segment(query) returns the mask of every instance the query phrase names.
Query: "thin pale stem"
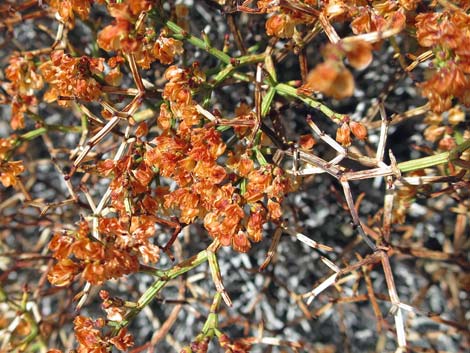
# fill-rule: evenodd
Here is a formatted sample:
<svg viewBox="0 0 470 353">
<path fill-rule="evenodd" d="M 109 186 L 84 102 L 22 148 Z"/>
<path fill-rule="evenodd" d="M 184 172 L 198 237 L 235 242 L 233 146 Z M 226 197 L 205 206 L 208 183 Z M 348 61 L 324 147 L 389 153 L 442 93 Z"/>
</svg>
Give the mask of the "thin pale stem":
<svg viewBox="0 0 470 353">
<path fill-rule="evenodd" d="M 406 336 L 404 324 L 404 320 L 402 310 L 399 305 L 400 301 L 397 293 L 391 268 L 388 256 L 385 251 L 380 251 L 382 264 L 389 293 L 392 304 L 396 307 L 396 311 L 394 315 L 395 319 L 395 325 L 397 334 L 398 344 L 399 348 L 406 349 Z"/>
<path fill-rule="evenodd" d="M 217 292 L 220 293 L 222 298 L 227 306 L 230 307 L 232 306 L 232 302 L 223 284 L 222 275 L 221 277 L 220 269 L 217 258 L 215 252 L 208 248 L 207 253 L 209 266 L 211 273 L 213 282 L 214 282 Z"/>
<path fill-rule="evenodd" d="M 381 118 L 381 125 L 379 141 L 377 148 L 376 156 L 376 160 L 381 163 L 383 160 L 388 133 L 389 121 L 387 118 L 384 105 L 382 101 L 379 104 L 379 110 Z"/>
<path fill-rule="evenodd" d="M 85 147 L 78 156 L 73 163 L 70 173 L 68 175 L 68 180 L 73 175 L 78 167 L 88 154 L 93 147 L 106 137 L 119 122 L 121 118 L 115 115 L 96 135 L 91 138 Z"/>
<path fill-rule="evenodd" d="M 390 244 L 391 229 L 393 209 L 393 205 L 395 194 L 395 185 L 392 177 L 386 177 L 386 191 L 384 199 L 384 203 L 383 226 L 383 238 L 386 244 Z"/>
<path fill-rule="evenodd" d="M 305 235 L 287 227 L 282 227 L 283 231 L 294 237 L 301 242 L 312 248 L 316 249 L 320 249 L 326 251 L 333 251 L 333 248 L 330 247 L 319 243 L 311 239 Z"/>
<path fill-rule="evenodd" d="M 266 258 L 262 265 L 258 268 L 260 272 L 264 270 L 269 264 L 272 260 L 276 253 L 279 242 L 282 235 L 282 228 L 278 227 L 275 231 L 269 248 L 267 253 Z"/>
<path fill-rule="evenodd" d="M 376 251 L 376 246 L 368 237 L 365 233 L 362 227 L 352 196 L 349 184 L 347 181 L 341 181 L 341 185 L 342 185 L 346 201 L 352 217 L 354 226 L 358 229 L 359 233 L 365 242 L 372 250 Z"/>
</svg>

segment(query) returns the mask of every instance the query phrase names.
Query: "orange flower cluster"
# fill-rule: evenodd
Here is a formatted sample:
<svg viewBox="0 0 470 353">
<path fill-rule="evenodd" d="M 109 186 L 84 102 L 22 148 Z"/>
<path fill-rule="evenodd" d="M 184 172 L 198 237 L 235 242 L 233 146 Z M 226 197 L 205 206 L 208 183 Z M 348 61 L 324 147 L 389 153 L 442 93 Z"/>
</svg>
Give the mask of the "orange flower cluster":
<svg viewBox="0 0 470 353">
<path fill-rule="evenodd" d="M 317 65 L 312 71 L 310 71 L 303 86 L 300 88 L 301 92 L 309 93 L 310 94 L 316 91 L 322 92 L 326 95 L 336 99 L 343 99 L 352 96 L 354 89 L 354 80 L 351 73 L 342 63 L 334 61 L 328 61 Z"/>
<path fill-rule="evenodd" d="M 108 337 L 102 334 L 101 330 L 105 327 L 105 321 L 102 319 L 93 320 L 87 317 L 79 315 L 74 320 L 74 329 L 76 338 L 79 344 L 77 351 L 77 353 L 106 353 L 110 351 L 112 346 L 119 350 L 124 351 L 133 346 L 134 344 L 134 340 L 131 334 L 129 334 L 126 328 L 121 329 L 117 335 L 111 338 Z"/>
<path fill-rule="evenodd" d="M 164 35 L 164 32 L 162 32 L 157 39 L 154 44 L 152 48 L 152 52 L 155 58 L 161 63 L 165 65 L 171 64 L 174 60 L 175 56 L 183 53 L 183 47 L 182 42 L 173 38 L 169 38 Z"/>
<path fill-rule="evenodd" d="M 10 57 L 8 66 L 5 71 L 5 75 L 8 80 L 12 82 L 6 86 L 6 90 L 11 99 L 11 119 L 10 124 L 13 130 L 24 128 L 24 113 L 32 106 L 37 106 L 37 99 L 35 95 L 35 91 L 40 90 L 43 86 L 43 79 L 31 57 L 25 56 L 21 56 L 17 53 Z"/>
<path fill-rule="evenodd" d="M 123 267 L 127 268 L 134 273 L 137 269 L 134 262 L 137 255 L 146 263 L 154 263 L 159 260 L 160 252 L 160 248 L 149 241 L 155 236 L 155 223 L 157 223 L 157 219 L 151 216 L 141 215 L 139 216 L 132 216 L 129 222 L 116 218 L 101 218 L 99 222 L 99 231 L 104 241 L 108 244 L 113 244 L 117 251 L 122 251 L 133 255 L 128 255 L 128 265 Z M 112 262 L 109 266 L 113 267 Z"/>
<path fill-rule="evenodd" d="M 106 341 L 101 335 L 100 329 L 102 329 L 105 325 L 104 319 L 99 319 L 94 321 L 90 318 L 84 316 L 78 315 L 74 320 L 74 326 L 75 336 L 77 340 L 79 345 L 78 352 L 82 352 L 87 353 L 91 352 L 98 353 L 103 353 L 107 352 L 107 347 L 108 345 Z"/>
<path fill-rule="evenodd" d="M 162 30 L 157 39 L 156 34 L 152 26 L 145 27 L 144 19 L 147 12 L 151 10 L 153 5 L 151 1 L 140 1 L 132 0 L 125 3 L 108 3 L 108 11 L 116 20 L 111 24 L 102 29 L 98 35 L 97 42 L 100 47 L 107 51 L 121 51 L 126 54 L 134 54 L 137 63 L 142 67 L 148 69 L 153 62 L 157 60 L 166 65 L 172 63 L 176 55 L 182 54 L 183 50 L 182 42 L 166 36 L 166 32 Z"/>
<path fill-rule="evenodd" d="M 343 21 L 351 20 L 351 27 L 355 34 L 376 31 L 382 31 L 392 28 L 403 28 L 406 20 L 404 13 L 415 9 L 419 0 L 413 0 L 374 2 L 369 5 L 362 1 L 350 1 L 334 0 L 322 1 L 320 5 L 318 1 L 314 0 L 306 0 L 301 2 L 289 0 L 278 2 L 263 0 L 258 0 L 257 7 L 259 12 L 273 13 L 266 22 L 266 33 L 270 36 L 275 36 L 282 39 L 289 38 L 293 38 L 297 29 L 296 26 L 303 25 L 312 25 L 321 16 L 329 20 Z"/>
<path fill-rule="evenodd" d="M 121 71 L 121 66 L 125 61 L 125 59 L 121 56 L 116 56 L 108 59 L 107 63 L 110 69 L 106 74 L 104 77 L 105 82 L 109 85 L 114 86 L 119 86 L 121 83 L 123 75 Z"/>
<path fill-rule="evenodd" d="M 78 229 L 73 234 L 57 233 L 54 235 L 49 244 L 49 248 L 53 253 L 53 257 L 59 261 L 53 266 L 48 275 L 48 280 L 53 284 L 57 286 L 67 286 L 71 284 L 77 274 L 81 274 L 84 279 L 93 284 L 99 284 L 108 279 L 114 278 L 118 278 L 126 274 L 132 273 L 137 271 L 139 267 L 138 256 L 132 250 L 139 247 L 138 241 L 134 241 L 126 246 L 126 236 L 130 237 L 127 233 L 116 235 L 117 221 L 113 222 L 113 230 L 108 230 L 113 220 L 104 219 L 100 224 L 100 229 L 105 235 L 101 241 L 94 239 L 89 235 L 90 231 L 88 225 L 85 221 L 80 222 Z M 134 233 L 139 232 L 134 229 Z"/>
<path fill-rule="evenodd" d="M 18 175 L 22 173 L 25 169 L 22 161 L 6 161 L 0 160 L 0 180 L 4 187 L 15 186 L 18 182 L 18 178 L 17 180 Z"/>
<path fill-rule="evenodd" d="M 187 135 L 190 131 L 191 127 L 202 121 L 196 108 L 196 103 L 192 98 L 192 90 L 200 86 L 206 79 L 205 74 L 201 71 L 196 61 L 190 68 L 182 69 L 174 65 L 169 67 L 165 72 L 164 76 L 167 81 L 162 96 L 167 101 L 161 107 L 158 119 L 159 126 L 165 131 L 170 131 L 172 127 L 172 123 L 176 123 L 177 134 L 187 137 Z"/>
<path fill-rule="evenodd" d="M 355 87 L 353 75 L 345 66 L 343 62 L 343 57 L 347 58 L 351 66 L 357 69 L 363 69 L 367 67 L 372 60 L 372 47 L 369 43 L 361 41 L 349 42 L 343 42 L 341 41 L 336 44 L 327 44 L 322 51 L 325 62 L 318 64 L 308 75 L 304 84 L 299 91 L 311 94 L 314 91 L 319 91 L 330 97 L 337 99 L 343 99 L 352 96 Z"/>
<path fill-rule="evenodd" d="M 426 117 L 424 121 L 427 125 L 427 127 L 424 132 L 424 137 L 431 142 L 437 142 L 440 150 L 448 151 L 457 145 L 454 135 L 457 125 L 465 121 L 465 113 L 459 106 L 455 106 L 445 113 L 441 114 L 430 112 Z M 443 118 L 445 114 L 446 119 Z"/>
<path fill-rule="evenodd" d="M 113 347 L 120 351 L 125 351 L 134 345 L 134 337 L 128 332 L 127 328 L 121 328 L 117 334 L 113 334 L 110 330 L 106 334 L 107 321 L 101 317 L 95 320 L 78 314 L 74 320 L 74 331 L 78 346 L 74 352 L 81 353 L 107 353 L 111 351 Z M 120 322 L 123 320 L 126 310 L 124 306 L 124 301 L 117 298 L 111 298 L 106 290 L 101 290 L 99 294 L 103 301 L 102 308 L 107 312 L 108 320 Z M 62 351 L 55 349 L 50 349 L 47 353 L 62 353 Z"/>
<path fill-rule="evenodd" d="M 47 0 L 50 7 L 57 11 L 60 16 L 62 21 L 67 22 L 72 25 L 74 24 L 75 14 L 77 14 L 82 20 L 87 19 L 90 13 L 91 4 L 95 2 L 100 3 L 104 3 L 104 0 Z"/>
<path fill-rule="evenodd" d="M 99 295 L 103 302 L 101 307 L 106 313 L 107 319 L 111 321 L 120 322 L 124 320 L 127 310 L 125 306 L 125 301 L 119 298 L 110 296 L 108 291 L 104 290 L 100 290 Z"/>
<path fill-rule="evenodd" d="M 292 38 L 294 34 L 295 27 L 295 23 L 292 17 L 288 14 L 284 13 L 275 14 L 269 18 L 266 22 L 266 33 L 270 36 L 275 36 L 279 38 Z"/>
<path fill-rule="evenodd" d="M 414 9 L 419 1 L 415 0 L 406 0 L 402 1 L 395 1 L 373 2 L 371 6 L 366 6 L 360 5 L 350 8 L 349 15 L 353 19 L 351 23 L 352 32 L 356 34 L 374 32 L 382 32 L 389 29 L 394 29 L 399 30 L 404 28 L 406 24 L 406 17 L 405 13 Z"/>
<path fill-rule="evenodd" d="M 57 11 L 63 21 L 73 25 L 73 22 L 76 14 L 83 20 L 88 18 L 90 12 L 91 4 L 94 2 L 103 3 L 103 0 L 48 0 L 49 6 Z"/>
<path fill-rule="evenodd" d="M 43 88 L 43 81 L 42 77 L 38 72 L 37 67 L 31 57 L 25 56 L 21 56 L 17 52 L 9 58 L 9 65 L 5 70 L 6 78 L 12 82 L 8 86 L 9 92 L 14 92 L 21 95 L 32 95 L 34 91 Z"/>
<path fill-rule="evenodd" d="M 167 69 L 165 76 L 169 82 L 165 85 L 163 96 L 168 101 L 162 105 L 158 121 L 163 133 L 151 142 L 143 158 L 149 168 L 158 169 L 159 175 L 173 179 L 180 188 L 164 196 L 164 209 L 177 211 L 181 222 L 189 224 L 198 219 L 203 220 L 205 227 L 211 236 L 219 239 L 223 246 L 232 245 L 235 250 L 245 252 L 251 247 L 250 241 L 260 241 L 262 237 L 262 226 L 269 220 L 279 220 L 281 215 L 280 204 L 284 195 L 288 192 L 290 185 L 288 179 L 279 168 L 269 165 L 256 169 L 254 163 L 247 154 L 241 156 L 232 152 L 224 168 L 218 160 L 226 153 L 226 146 L 220 134 L 213 126 L 193 127 L 203 120 L 199 115 L 192 97 L 191 89 L 197 87 L 204 79 L 196 65 L 186 71 L 173 66 Z M 234 186 L 233 181 L 247 185 L 244 193 Z M 249 206 L 249 214 L 245 210 L 245 205 Z"/>
<path fill-rule="evenodd" d="M 76 59 L 60 50 L 52 53 L 50 60 L 42 64 L 40 67 L 44 80 L 49 84 L 49 89 L 44 95 L 44 100 L 51 102 L 58 100 L 58 104 L 67 105 L 69 100 L 74 99 L 79 99 L 87 101 L 93 101 L 98 100 L 102 92 L 100 83 L 92 76 L 102 74 L 104 70 L 104 58 L 92 58 L 85 56 Z"/>
<path fill-rule="evenodd" d="M 107 160 L 100 162 L 97 166 L 97 171 L 104 176 L 112 175 L 113 178 L 110 184 L 111 194 L 111 202 L 116 211 L 122 219 L 128 219 L 128 212 L 142 214 L 155 215 L 158 208 L 158 204 L 156 200 L 150 196 L 150 183 L 155 176 L 151 168 L 145 163 L 136 162 L 134 158 L 141 155 L 141 151 L 137 148 L 133 149 L 134 157 L 126 156 L 117 161 Z M 139 197 L 140 202 L 129 205 L 129 200 L 133 200 L 135 197 Z M 130 206 L 130 210 L 125 208 Z"/>
<path fill-rule="evenodd" d="M 438 113 L 448 110 L 451 107 L 453 98 L 458 98 L 465 106 L 470 106 L 470 53 L 469 49 L 470 43 L 470 16 L 461 10 L 459 11 L 445 11 L 441 13 L 436 12 L 419 14 L 416 18 L 417 36 L 419 44 L 425 47 L 431 47 L 434 53 L 435 57 L 431 71 L 431 75 L 428 80 L 420 84 L 423 96 L 428 98 L 432 109 Z"/>
<path fill-rule="evenodd" d="M 7 160 L 8 157 L 14 147 L 14 143 L 16 139 L 15 135 L 11 135 L 7 138 L 0 138 L 0 160 Z"/>
<path fill-rule="evenodd" d="M 19 180 L 17 178 L 25 169 L 22 161 L 9 161 L 8 156 L 14 147 L 15 137 L 11 136 L 8 138 L 0 138 L 0 181 L 4 187 L 15 186 Z"/>
<path fill-rule="evenodd" d="M 280 203 L 290 187 L 289 180 L 279 168 L 268 165 L 255 170 L 253 162 L 249 159 L 244 158 L 240 161 L 235 157 L 231 157 L 226 166 L 234 172 L 229 175 L 223 167 L 215 164 L 206 168 L 204 162 L 199 169 L 200 161 L 193 161 L 196 165 L 191 173 L 192 180 L 186 185 L 165 196 L 165 208 L 180 209 L 180 221 L 184 223 L 191 223 L 198 217 L 204 219 L 204 225 L 211 236 L 219 239 L 222 245 L 226 246 L 231 245 L 236 251 L 247 252 L 251 246 L 250 241 L 259 242 L 262 238 L 262 226 L 269 220 L 278 221 L 281 216 Z M 237 190 L 229 180 L 239 180 L 247 185 L 244 193 Z M 245 205 L 249 206 L 249 214 L 245 213 Z M 223 185 L 219 185 L 223 182 L 227 182 Z M 211 176 L 215 173 L 220 175 Z"/>
<path fill-rule="evenodd" d="M 249 352 L 251 348 L 251 344 L 248 343 L 246 339 L 244 340 L 231 340 L 229 336 L 225 334 L 222 334 L 219 338 L 219 340 L 221 348 L 225 349 L 225 353 L 247 353 Z"/>
</svg>

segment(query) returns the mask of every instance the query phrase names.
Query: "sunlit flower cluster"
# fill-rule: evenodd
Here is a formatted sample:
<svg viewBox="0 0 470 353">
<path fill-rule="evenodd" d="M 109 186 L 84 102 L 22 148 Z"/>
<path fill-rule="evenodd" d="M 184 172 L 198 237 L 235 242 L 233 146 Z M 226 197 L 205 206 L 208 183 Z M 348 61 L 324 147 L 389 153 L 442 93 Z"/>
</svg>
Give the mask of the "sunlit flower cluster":
<svg viewBox="0 0 470 353">
<path fill-rule="evenodd" d="M 468 50 L 470 43 L 470 16 L 462 11 L 446 11 L 441 13 L 436 12 L 424 13 L 420 14 L 416 17 L 417 39 L 420 45 L 432 48 L 435 57 L 433 61 L 433 66 L 430 70 L 430 74 L 427 80 L 419 85 L 421 87 L 423 96 L 429 99 L 432 108 L 435 112 L 439 113 L 451 108 L 453 98 L 457 98 L 465 105 L 470 106 L 470 53 Z"/>
<path fill-rule="evenodd" d="M 21 174 L 25 169 L 22 161 L 6 161 L 0 160 L 0 180 L 4 187 L 15 186 L 19 180 L 17 178 L 19 174 Z"/>
<path fill-rule="evenodd" d="M 157 169 L 160 175 L 175 180 L 179 187 L 165 196 L 164 207 L 178 212 L 181 223 L 189 224 L 199 219 L 203 220 L 204 226 L 212 237 L 219 239 L 223 246 L 232 245 L 235 250 L 246 252 L 250 247 L 250 241 L 261 241 L 263 224 L 270 220 L 279 220 L 281 216 L 280 204 L 284 196 L 289 190 L 289 181 L 280 168 L 269 165 L 256 168 L 250 154 L 238 155 L 231 152 L 225 168 L 219 161 L 226 152 L 226 146 L 220 134 L 213 126 L 195 127 L 202 119 L 196 109 L 191 90 L 195 88 L 204 80 L 197 65 L 187 70 L 173 66 L 166 70 L 165 76 L 169 82 L 165 85 L 163 96 L 169 102 L 162 104 L 158 121 L 163 130 L 162 134 L 151 141 L 145 156 L 145 160 L 149 167 Z M 243 191 L 236 184 L 246 185 Z"/>
<path fill-rule="evenodd" d="M 8 80 L 11 81 L 6 88 L 8 93 L 11 98 L 11 116 L 10 125 L 14 130 L 24 128 L 24 114 L 27 110 L 27 109 L 37 105 L 37 99 L 35 95 L 35 91 L 40 90 L 43 86 L 43 79 L 34 62 L 31 57 L 20 56 L 18 53 L 16 53 L 10 57 L 8 66 L 5 71 L 5 75 Z"/>
<path fill-rule="evenodd" d="M 367 67 L 372 60 L 372 46 L 368 43 L 363 41 L 347 42 L 340 41 L 336 44 L 328 44 L 322 49 L 322 54 L 325 59 L 323 63 L 318 64 L 308 75 L 304 84 L 300 89 L 302 92 L 311 93 L 318 90 L 326 95 L 336 99 L 342 99 L 352 96 L 355 87 L 353 75 L 343 62 L 343 58 L 347 58 L 350 65 L 357 69 L 363 69 Z"/>
<path fill-rule="evenodd" d="M 108 3 L 108 8 L 110 15 L 114 17 L 114 22 L 105 27 L 99 32 L 97 40 L 98 45 L 104 50 L 109 51 L 121 52 L 125 54 L 131 54 L 135 57 L 137 64 L 144 68 L 148 69 L 153 62 L 157 60 L 161 63 L 166 65 L 171 64 L 174 60 L 176 55 L 182 54 L 183 51 L 182 42 L 173 38 L 168 37 L 163 29 L 157 36 L 152 26 L 146 26 L 145 19 L 148 13 L 152 8 L 154 4 L 150 1 L 132 1 L 117 3 Z"/>
<path fill-rule="evenodd" d="M 412 10 L 413 6 L 413 1 L 385 1 L 383 2 L 375 2 L 370 6 L 357 6 L 350 9 L 350 14 L 353 20 L 350 25 L 352 30 L 355 34 L 383 31 L 391 29 L 399 30 L 404 28 L 406 24 L 406 12 Z"/>
<path fill-rule="evenodd" d="M 145 214 L 154 215 L 154 211 L 155 207 L 149 207 L 156 202 L 150 195 L 150 183 L 155 176 L 151 168 L 147 164 L 135 162 L 134 158 L 130 156 L 126 156 L 117 161 L 107 159 L 101 162 L 97 166 L 97 171 L 104 176 L 112 176 L 112 180 L 110 184 L 111 196 L 111 203 L 116 211 L 122 219 L 126 218 L 129 212 L 136 212 L 140 214 Z M 142 196 L 140 203 L 128 203 L 138 196 Z M 140 150 L 136 149 L 135 156 L 138 156 Z"/>
<path fill-rule="evenodd" d="M 101 222 L 100 227 L 104 234 L 102 241 L 92 238 L 88 224 L 84 221 L 80 222 L 78 229 L 73 234 L 61 233 L 56 233 L 50 242 L 49 248 L 53 253 L 54 258 L 58 260 L 49 273 L 48 278 L 51 283 L 57 286 L 67 286 L 72 283 L 76 275 L 80 274 L 87 281 L 94 284 L 99 284 L 108 279 L 114 278 L 118 278 L 126 274 L 132 273 L 137 271 L 139 267 L 138 255 L 134 253 L 131 249 L 139 246 L 138 239 L 127 247 L 125 238 L 127 234 L 115 234 L 119 229 L 108 230 L 110 221 L 105 220 Z M 121 235 L 123 239 L 118 239 Z"/>
<path fill-rule="evenodd" d="M 75 14 L 79 16 L 80 19 L 87 19 L 89 15 L 92 2 L 104 2 L 104 0 L 47 0 L 48 4 L 57 11 L 63 21 L 73 24 L 75 16 Z"/>
<path fill-rule="evenodd" d="M 454 133 L 457 125 L 465 121 L 465 114 L 461 107 L 456 106 L 441 114 L 429 112 L 424 121 L 428 125 L 424 132 L 425 139 L 434 143 L 438 143 L 439 149 L 447 151 L 455 147 L 457 144 L 454 137 Z"/>
<path fill-rule="evenodd" d="M 101 85 L 94 76 L 103 73 L 104 69 L 104 59 L 100 58 L 92 58 L 87 56 L 77 57 L 73 57 L 61 50 L 51 53 L 51 59 L 40 66 L 40 69 L 45 81 L 49 84 L 49 89 L 44 95 L 44 99 L 48 102 L 58 101 L 62 105 L 67 105 L 70 100 L 77 99 L 87 101 L 93 101 L 98 99 L 102 93 Z"/>
<path fill-rule="evenodd" d="M 15 186 L 18 182 L 18 175 L 22 173 L 25 169 L 22 161 L 10 161 L 8 158 L 14 147 L 15 138 L 16 137 L 12 136 L 8 138 L 0 138 L 0 181 L 4 187 Z"/>
<path fill-rule="evenodd" d="M 74 319 L 74 327 L 75 335 L 79 345 L 76 353 L 105 353 L 110 351 L 112 346 L 123 352 L 134 345 L 134 340 L 131 334 L 129 334 L 126 328 L 121 329 L 118 334 L 113 337 L 109 337 L 102 332 L 106 324 L 104 319 L 93 320 L 87 317 L 79 315 Z"/>
</svg>

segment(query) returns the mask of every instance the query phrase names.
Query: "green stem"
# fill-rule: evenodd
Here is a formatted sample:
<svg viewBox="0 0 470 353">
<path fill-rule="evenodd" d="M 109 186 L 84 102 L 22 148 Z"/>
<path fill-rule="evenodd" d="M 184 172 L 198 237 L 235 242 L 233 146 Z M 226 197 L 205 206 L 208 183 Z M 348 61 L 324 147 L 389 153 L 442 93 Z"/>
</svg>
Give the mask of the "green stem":
<svg viewBox="0 0 470 353">
<path fill-rule="evenodd" d="M 13 143 L 13 147 L 8 153 L 5 160 L 9 160 L 12 156 L 17 148 L 25 141 L 30 141 L 47 133 L 51 131 L 57 131 L 75 133 L 79 133 L 82 131 L 82 127 L 70 126 L 65 126 L 53 124 L 48 124 L 41 127 L 27 132 L 19 136 L 15 139 Z"/>
<path fill-rule="evenodd" d="M 19 136 L 18 142 L 21 143 L 21 141 L 27 141 L 32 140 L 44 134 L 48 131 L 47 127 L 43 126 L 43 127 L 32 130 L 26 133 Z"/>
<path fill-rule="evenodd" d="M 48 131 L 47 127 L 42 126 L 44 127 L 38 128 L 23 134 L 15 138 L 12 143 L 12 148 L 9 150 L 4 159 L 8 161 L 13 155 L 16 149 L 18 149 L 24 141 L 29 141 L 34 139 L 48 132 Z"/>
<path fill-rule="evenodd" d="M 4 289 L 0 285 L 0 303 L 6 303 L 11 309 L 17 312 L 17 315 L 22 315 L 24 320 L 28 323 L 30 327 L 30 331 L 28 335 L 21 340 L 16 347 L 11 352 L 24 352 L 29 348 L 32 352 L 30 345 L 37 337 L 38 339 L 37 343 L 41 349 L 45 348 L 44 342 L 40 334 L 38 324 L 30 311 L 26 309 L 26 304 L 28 300 L 27 293 L 23 293 L 22 299 L 20 303 L 15 302 L 9 299 L 7 294 Z"/>
<path fill-rule="evenodd" d="M 258 163 L 262 166 L 266 166 L 268 163 L 265 158 L 263 154 L 258 146 L 253 147 L 253 149 L 255 153 L 255 155 Z"/>
<path fill-rule="evenodd" d="M 278 83 L 274 88 L 278 94 L 285 96 L 289 96 L 298 99 L 302 101 L 311 107 L 315 109 L 320 111 L 334 122 L 337 123 L 341 122 L 346 116 L 346 115 L 335 112 L 325 105 L 314 99 L 306 95 L 298 94 L 297 89 L 293 87 L 282 83 Z"/>
<path fill-rule="evenodd" d="M 133 318 L 137 316 L 143 308 L 145 308 L 155 297 L 166 284 L 171 280 L 191 270 L 208 260 L 207 250 L 203 250 L 196 255 L 176 265 L 171 269 L 164 271 L 158 270 L 155 274 L 159 276 L 159 279 L 154 282 L 143 294 L 139 299 L 135 308 L 131 309 L 124 320 L 116 325 L 115 334 L 120 329 L 127 326 Z"/>
<path fill-rule="evenodd" d="M 400 163 L 397 165 L 401 172 L 409 172 L 434 166 L 446 163 L 453 162 L 458 160 L 460 155 L 465 151 L 470 148 L 470 139 L 468 139 L 451 150 L 451 151 L 438 154 L 431 156 L 425 157 L 404 162 Z"/>
<path fill-rule="evenodd" d="M 76 126 L 66 126 L 55 124 L 47 124 L 39 128 L 29 131 L 19 136 L 18 141 L 20 143 L 23 141 L 29 141 L 34 139 L 48 132 L 53 131 L 57 131 L 69 133 L 82 133 L 82 127 Z"/>
<path fill-rule="evenodd" d="M 136 122 L 141 122 L 155 117 L 155 112 L 153 109 L 147 108 L 149 109 L 145 109 L 136 113 L 135 113 L 133 117 Z"/>
<path fill-rule="evenodd" d="M 218 312 L 219 308 L 222 298 L 221 293 L 217 292 L 214 296 L 213 302 L 211 305 L 210 311 L 202 330 L 202 333 L 204 336 L 212 338 L 214 334 L 218 327 Z"/>
<path fill-rule="evenodd" d="M 265 53 L 257 54 L 252 54 L 234 58 L 222 51 L 212 46 L 208 42 L 185 31 L 179 26 L 175 23 L 169 20 L 166 21 L 164 21 L 164 25 L 170 29 L 174 34 L 174 38 L 187 41 L 191 44 L 200 49 L 205 51 L 211 55 L 215 57 L 224 63 L 233 68 L 238 66 L 261 62 L 265 60 Z"/>
<path fill-rule="evenodd" d="M 218 85 L 222 82 L 228 77 L 232 75 L 237 68 L 246 65 L 259 63 L 265 61 L 265 53 L 261 54 L 256 54 L 239 57 L 235 59 L 231 59 L 232 63 L 228 65 L 217 74 L 213 79 L 212 86 L 214 87 Z"/>
<path fill-rule="evenodd" d="M 265 97 L 264 95 L 261 106 L 261 117 L 265 117 L 268 113 L 271 107 L 272 102 L 276 92 L 275 88 L 271 87 L 267 90 Z"/>
<path fill-rule="evenodd" d="M 197 47 L 207 52 L 226 64 L 231 64 L 231 57 L 222 51 L 216 48 L 209 46 L 208 43 L 201 39 L 188 33 L 175 23 L 169 20 L 164 21 L 164 25 L 170 29 L 174 34 L 175 32 L 174 38 L 181 40 L 185 40 Z"/>
<path fill-rule="evenodd" d="M 39 334 L 39 330 L 37 322 L 34 319 L 31 313 L 29 312 L 24 312 L 23 315 L 24 319 L 29 323 L 30 327 L 30 332 L 20 343 L 20 351 L 25 351 L 28 346 Z"/>
</svg>

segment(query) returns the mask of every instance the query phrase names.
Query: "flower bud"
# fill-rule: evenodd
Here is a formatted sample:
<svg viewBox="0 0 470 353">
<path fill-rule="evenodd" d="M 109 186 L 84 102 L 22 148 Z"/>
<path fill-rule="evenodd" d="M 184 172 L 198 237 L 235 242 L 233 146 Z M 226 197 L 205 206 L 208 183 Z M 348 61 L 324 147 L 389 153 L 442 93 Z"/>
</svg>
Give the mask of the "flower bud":
<svg viewBox="0 0 470 353">
<path fill-rule="evenodd" d="M 448 111 L 448 120 L 451 125 L 456 125 L 460 123 L 465 121 L 465 114 L 461 109 L 460 107 L 454 107 Z"/>
<path fill-rule="evenodd" d="M 371 63 L 373 59 L 372 50 L 372 46 L 370 43 L 363 41 L 358 41 L 351 43 L 343 43 L 343 46 L 346 51 L 346 55 L 351 66 L 358 70 L 362 70 L 366 68 Z"/>
<path fill-rule="evenodd" d="M 299 145 L 301 149 L 308 150 L 312 149 L 313 147 L 316 143 L 315 139 L 313 138 L 311 134 L 307 134 L 305 135 L 301 135 L 299 139 Z"/>
<path fill-rule="evenodd" d="M 348 124 L 347 123 L 343 123 L 337 130 L 336 135 L 336 141 L 340 143 L 341 145 L 346 147 L 350 145 L 351 145 L 350 128 Z"/>
<path fill-rule="evenodd" d="M 285 14 L 277 14 L 270 17 L 266 22 L 266 33 L 270 36 L 276 36 L 280 38 L 291 38 L 294 34 L 295 23 L 294 22 L 289 15 Z"/>
<path fill-rule="evenodd" d="M 449 151 L 457 145 L 454 138 L 452 136 L 446 135 L 439 141 L 438 145 L 441 150 Z"/>
<path fill-rule="evenodd" d="M 350 128 L 350 129 L 354 135 L 354 136 L 360 140 L 365 140 L 367 136 L 367 131 L 366 127 L 362 124 L 357 122 L 352 121 L 351 120 L 349 124 Z"/>
</svg>

